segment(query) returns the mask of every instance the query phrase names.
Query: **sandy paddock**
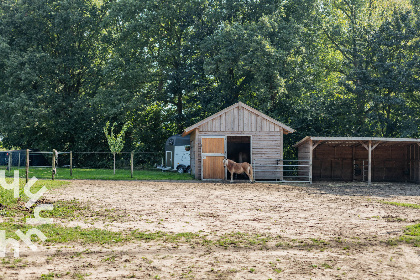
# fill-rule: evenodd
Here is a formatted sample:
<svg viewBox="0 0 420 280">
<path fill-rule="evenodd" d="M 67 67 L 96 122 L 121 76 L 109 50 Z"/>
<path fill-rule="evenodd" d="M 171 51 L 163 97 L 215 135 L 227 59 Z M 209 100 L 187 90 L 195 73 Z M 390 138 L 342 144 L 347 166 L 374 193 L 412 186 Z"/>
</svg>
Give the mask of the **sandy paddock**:
<svg viewBox="0 0 420 280">
<path fill-rule="evenodd" d="M 406 226 L 420 222 L 419 209 L 407 208 L 385 204 L 380 201 L 419 203 L 420 187 L 414 184 L 364 184 L 326 183 L 294 185 L 234 183 L 173 182 L 117 181 L 72 181 L 69 186 L 49 192 L 45 197 L 51 201 L 76 199 L 96 212 L 112 212 L 116 218 L 111 220 L 103 217 L 84 217 L 70 221 L 61 220 L 56 222 L 69 227 L 97 228 L 123 232 L 136 229 L 145 232 L 183 233 L 188 232 L 198 233 L 212 240 L 217 240 L 226 234 L 239 233 L 251 236 L 264 236 L 272 238 L 265 246 L 238 246 L 194 245 L 184 242 L 178 244 L 164 243 L 160 240 L 145 242 L 137 241 L 104 246 L 93 244 L 83 246 L 77 243 L 44 246 L 36 253 L 22 247 L 21 260 L 17 265 L 11 265 L 13 258 L 6 259 L 0 267 L 0 279 L 26 279 L 38 279 L 43 274 L 53 273 L 60 279 L 83 277 L 87 279 L 254 279 L 420 279 L 420 248 L 407 244 L 389 245 L 388 241 L 400 236 Z"/>
</svg>

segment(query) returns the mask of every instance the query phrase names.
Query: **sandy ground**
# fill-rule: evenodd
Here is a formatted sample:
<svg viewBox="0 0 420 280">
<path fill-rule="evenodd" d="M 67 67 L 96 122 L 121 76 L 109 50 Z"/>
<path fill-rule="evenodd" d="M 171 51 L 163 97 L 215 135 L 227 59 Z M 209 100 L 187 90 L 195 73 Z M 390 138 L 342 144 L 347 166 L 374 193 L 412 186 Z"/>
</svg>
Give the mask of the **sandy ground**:
<svg viewBox="0 0 420 280">
<path fill-rule="evenodd" d="M 185 233 L 190 232 L 206 235 L 208 239 L 217 240 L 225 235 L 237 232 L 254 236 L 259 235 L 271 237 L 273 241 L 265 246 L 208 246 L 185 243 L 176 244 L 159 241 L 143 242 L 139 241 L 113 245 L 80 244 L 75 243 L 44 246 L 36 253 L 22 246 L 21 259 L 17 264 L 12 258 L 5 258 L 0 266 L 0 279 L 39 279 L 42 274 L 54 273 L 57 278 L 68 279 L 82 277 L 86 279 L 309 279 L 420 279 L 420 248 L 407 244 L 389 245 L 387 241 L 399 237 L 406 226 L 420 222 L 420 210 L 384 204 L 379 201 L 419 203 L 420 187 L 414 184 L 356 184 L 324 183 L 289 186 L 274 184 L 175 182 L 73 181 L 68 187 L 51 191 L 45 197 L 52 201 L 76 199 L 91 208 L 93 212 L 112 213 L 112 219 L 101 217 L 84 217 L 70 221 L 62 220 L 57 222 L 68 227 L 96 228 L 122 232 L 136 229 L 143 232 Z"/>
</svg>

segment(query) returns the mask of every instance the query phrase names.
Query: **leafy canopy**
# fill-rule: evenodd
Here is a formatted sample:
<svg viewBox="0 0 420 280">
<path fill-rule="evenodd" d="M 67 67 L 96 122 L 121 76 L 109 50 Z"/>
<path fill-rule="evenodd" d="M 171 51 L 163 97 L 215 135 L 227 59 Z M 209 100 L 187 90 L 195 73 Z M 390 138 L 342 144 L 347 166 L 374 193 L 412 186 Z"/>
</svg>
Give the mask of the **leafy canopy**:
<svg viewBox="0 0 420 280">
<path fill-rule="evenodd" d="M 130 122 L 125 123 L 122 128 L 119 134 L 114 135 L 114 128 L 117 124 L 118 123 L 114 123 L 111 128 L 110 134 L 108 134 L 109 126 L 110 125 L 109 120 L 104 128 L 104 132 L 107 139 L 110 150 L 113 153 L 120 153 L 122 150 L 124 146 L 124 136 L 126 131 L 129 127 L 130 126 Z"/>
</svg>

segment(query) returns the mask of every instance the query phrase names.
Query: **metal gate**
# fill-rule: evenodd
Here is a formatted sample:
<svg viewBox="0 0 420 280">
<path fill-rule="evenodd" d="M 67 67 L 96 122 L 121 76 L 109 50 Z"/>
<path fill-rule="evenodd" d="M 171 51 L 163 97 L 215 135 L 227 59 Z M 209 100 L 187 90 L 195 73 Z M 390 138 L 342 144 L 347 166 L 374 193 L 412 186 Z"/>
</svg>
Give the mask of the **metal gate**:
<svg viewBox="0 0 420 280">
<path fill-rule="evenodd" d="M 311 169 L 311 165 L 309 160 L 280 160 L 272 160 L 272 162 L 262 161 L 255 160 L 252 165 L 254 173 L 255 178 L 258 178 L 258 173 L 265 174 L 264 178 L 265 177 L 271 179 L 256 179 L 256 181 L 265 182 L 278 182 L 301 183 L 312 183 Z"/>
</svg>

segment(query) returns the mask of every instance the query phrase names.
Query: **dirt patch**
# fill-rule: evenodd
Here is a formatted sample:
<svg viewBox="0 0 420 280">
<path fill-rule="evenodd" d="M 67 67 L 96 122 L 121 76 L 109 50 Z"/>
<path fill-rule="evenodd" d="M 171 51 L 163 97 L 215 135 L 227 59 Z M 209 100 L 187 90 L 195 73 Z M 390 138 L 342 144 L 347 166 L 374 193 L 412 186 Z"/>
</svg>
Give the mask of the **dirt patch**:
<svg viewBox="0 0 420 280">
<path fill-rule="evenodd" d="M 73 181 L 68 187 L 49 192 L 46 198 L 52 201 L 76 199 L 96 213 L 79 219 L 58 221 L 63 225 L 73 227 L 108 229 L 114 231 L 160 231 L 173 234 L 189 232 L 198 233 L 212 240 L 217 240 L 227 234 L 237 233 L 253 235 L 271 236 L 275 242 L 266 246 L 231 246 L 227 247 L 168 243 L 160 241 L 140 242 L 100 246 L 94 245 L 82 246 L 78 244 L 44 246 L 41 250 L 35 253 L 22 248 L 22 261 L 13 265 L 13 258 L 0 265 L 1 273 L 12 279 L 35 279 L 42 274 L 57 274 L 60 278 L 123 279 L 127 278 L 148 279 L 304 279 L 420 279 L 420 249 L 403 244 L 391 246 L 385 242 L 401 235 L 405 226 L 420 222 L 419 209 L 407 208 L 381 203 L 382 200 L 408 203 L 419 203 L 420 188 L 416 185 L 406 184 L 335 184 L 325 183 L 290 186 L 274 184 L 234 184 L 185 182 Z"/>
</svg>

